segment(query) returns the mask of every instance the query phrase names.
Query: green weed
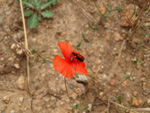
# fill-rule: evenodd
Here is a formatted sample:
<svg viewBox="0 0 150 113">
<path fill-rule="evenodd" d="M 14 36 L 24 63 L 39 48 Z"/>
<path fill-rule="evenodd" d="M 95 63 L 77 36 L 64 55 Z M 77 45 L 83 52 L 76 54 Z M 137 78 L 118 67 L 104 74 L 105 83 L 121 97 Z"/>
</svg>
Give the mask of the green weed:
<svg viewBox="0 0 150 113">
<path fill-rule="evenodd" d="M 38 26 L 39 22 L 42 18 L 42 17 L 45 18 L 52 18 L 54 14 L 53 13 L 52 11 L 47 8 L 49 8 L 53 5 L 55 5 L 57 1 L 58 2 L 61 0 L 48 0 L 45 2 L 41 2 L 41 0 L 31 0 L 33 1 L 29 0 L 22 0 L 23 5 L 27 7 L 25 11 L 24 12 L 24 16 L 28 18 L 28 25 L 30 29 L 36 28 Z"/>
</svg>

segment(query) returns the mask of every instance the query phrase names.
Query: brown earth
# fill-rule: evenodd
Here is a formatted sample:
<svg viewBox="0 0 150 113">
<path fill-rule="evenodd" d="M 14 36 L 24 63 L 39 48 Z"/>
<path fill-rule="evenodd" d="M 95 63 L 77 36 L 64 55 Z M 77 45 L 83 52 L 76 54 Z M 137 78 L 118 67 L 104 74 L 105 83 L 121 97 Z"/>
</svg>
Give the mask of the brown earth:
<svg viewBox="0 0 150 113">
<path fill-rule="evenodd" d="M 42 61 L 37 62 L 34 60 L 38 57 L 34 56 L 30 57 L 30 85 L 27 87 L 27 65 L 26 56 L 20 47 L 14 42 L 12 38 L 8 36 L 1 26 L 0 31 L 0 113 L 71 113 L 71 104 L 67 95 L 64 82 L 64 77 L 54 70 L 52 62 L 53 58 L 57 55 L 62 56 L 62 55 L 57 43 L 61 41 L 66 41 L 72 45 L 75 50 L 77 45 L 81 40 L 82 42 L 79 50 L 85 58 L 86 69 L 88 70 L 88 84 L 78 82 L 73 78 L 67 79 L 69 90 L 69 96 L 74 100 L 74 104 L 79 104 L 83 101 L 84 106 L 90 106 L 84 113 L 108 113 L 108 108 L 110 113 L 122 113 L 122 107 L 116 105 L 116 103 L 128 107 L 132 103 L 131 108 L 150 108 L 150 62 L 150 35 L 143 37 L 139 34 L 144 33 L 150 33 L 150 28 L 144 28 L 144 31 L 140 30 L 136 30 L 130 40 L 126 40 L 131 33 L 134 23 L 139 15 L 140 12 L 144 5 L 140 6 L 142 1 L 126 0 L 114 0 L 110 1 L 102 0 L 98 0 L 95 2 L 91 0 L 63 0 L 59 2 L 51 9 L 54 13 L 54 17 L 51 19 L 42 19 L 37 28 L 32 30 L 27 25 L 28 44 L 30 48 L 34 48 L 35 44 L 38 51 L 47 51 L 41 56 L 50 60 L 46 63 L 42 64 Z M 20 43 L 24 46 L 24 37 L 20 6 L 16 1 L 4 0 L 0 0 L 0 22 L 4 24 L 4 28 Z M 102 20 L 103 16 L 97 16 L 99 9 L 104 16 L 107 10 L 105 6 L 109 3 L 112 8 L 110 14 L 105 21 Z M 119 11 L 113 9 L 115 6 L 125 10 L 126 14 L 123 14 Z M 146 18 L 143 24 L 150 26 L 150 22 L 149 18 Z M 90 43 L 86 43 L 82 37 L 83 32 Z M 90 23 L 94 27 L 98 28 L 98 30 L 92 30 L 87 24 Z M 123 79 L 124 75 L 130 75 L 130 78 Z M 134 2 L 136 7 L 135 14 L 132 16 L 134 9 Z M 75 93 L 77 88 L 81 90 L 79 94 Z M 144 45 L 144 47 L 138 48 L 137 45 Z M 128 111 L 130 113 L 137 113 L 136 111 Z M 145 12 L 143 12 L 143 16 L 145 16 Z M 130 24 L 128 19 L 132 22 Z M 140 113 L 146 113 L 141 111 Z M 143 18 L 141 18 L 141 22 Z M 27 17 L 26 22 L 27 24 Z"/>
</svg>

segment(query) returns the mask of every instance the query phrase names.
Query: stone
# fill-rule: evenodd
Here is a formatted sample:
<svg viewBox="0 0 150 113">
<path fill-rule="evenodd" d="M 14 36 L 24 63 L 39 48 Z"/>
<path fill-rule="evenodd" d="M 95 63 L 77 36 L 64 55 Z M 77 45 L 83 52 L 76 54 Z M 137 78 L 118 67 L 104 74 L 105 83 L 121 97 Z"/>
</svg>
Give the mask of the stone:
<svg viewBox="0 0 150 113">
<path fill-rule="evenodd" d="M 147 103 L 150 104 L 150 99 L 147 99 Z"/>
<path fill-rule="evenodd" d="M 104 15 L 106 11 L 106 9 L 103 3 L 101 6 L 100 4 L 99 11 L 100 11 L 102 15 Z"/>
<path fill-rule="evenodd" d="M 19 64 L 14 64 L 14 66 L 16 69 L 20 69 L 20 68 Z"/>
<path fill-rule="evenodd" d="M 22 104 L 22 101 L 23 103 L 24 97 L 20 97 L 19 100 Z"/>
<path fill-rule="evenodd" d="M 110 86 L 115 86 L 117 82 L 115 79 L 113 79 L 110 84 L 112 85 Z"/>
<path fill-rule="evenodd" d="M 91 111 L 92 109 L 92 104 L 88 104 L 88 108 L 87 111 Z"/>
<path fill-rule="evenodd" d="M 44 98 L 43 96 L 43 100 L 46 102 L 49 102 L 50 101 L 50 97 L 49 96 L 45 96 Z"/>
<path fill-rule="evenodd" d="M 16 45 L 14 42 L 11 46 L 11 49 L 14 50 L 15 50 L 17 46 Z"/>
<path fill-rule="evenodd" d="M 102 61 L 99 59 L 96 61 L 96 65 L 100 65 Z"/>
<path fill-rule="evenodd" d="M 21 49 L 16 49 L 16 53 L 19 55 L 22 55 L 23 54 L 23 50 Z"/>
<path fill-rule="evenodd" d="M 82 95 L 86 93 L 86 90 L 84 85 L 80 83 L 79 83 L 72 79 L 73 80 L 69 80 L 68 82 L 68 86 L 69 92 L 73 93 L 72 92 L 79 94 L 77 95 Z"/>
<path fill-rule="evenodd" d="M 22 90 L 24 90 L 26 85 L 26 81 L 24 76 L 20 76 L 16 82 L 17 87 Z"/>
<path fill-rule="evenodd" d="M 106 80 L 107 79 L 107 75 L 105 74 L 103 74 L 102 77 L 102 79 Z"/>
<path fill-rule="evenodd" d="M 13 110 L 11 110 L 10 113 L 15 113 L 15 111 Z"/>
<path fill-rule="evenodd" d="M 101 98 L 104 94 L 104 92 L 100 92 L 99 95 Z"/>
<path fill-rule="evenodd" d="M 134 97 L 133 96 L 133 101 L 132 106 L 135 106 L 136 107 L 140 105 L 140 103 L 138 99 Z"/>
<path fill-rule="evenodd" d="M 135 96 L 135 98 L 138 94 L 138 92 L 137 91 L 133 91 L 133 96 Z"/>
<path fill-rule="evenodd" d="M 6 102 L 4 103 L 8 104 L 10 100 L 10 97 L 8 96 L 4 96 L 2 100 L 4 101 L 2 102 Z"/>
<path fill-rule="evenodd" d="M 80 74 L 78 74 L 78 79 L 76 76 L 75 79 L 77 82 L 88 83 L 88 79 L 87 76 Z"/>
<path fill-rule="evenodd" d="M 123 37 L 117 32 L 114 33 L 114 38 L 116 42 L 124 40 L 123 39 Z"/>
</svg>

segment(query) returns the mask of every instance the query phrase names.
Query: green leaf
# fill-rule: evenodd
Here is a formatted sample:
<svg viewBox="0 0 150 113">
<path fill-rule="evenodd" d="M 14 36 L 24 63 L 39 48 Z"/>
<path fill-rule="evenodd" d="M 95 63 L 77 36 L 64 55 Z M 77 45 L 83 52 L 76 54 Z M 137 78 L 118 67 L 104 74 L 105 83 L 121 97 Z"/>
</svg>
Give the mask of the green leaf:
<svg viewBox="0 0 150 113">
<path fill-rule="evenodd" d="M 76 47 L 80 48 L 79 47 L 81 46 L 82 42 L 81 40 Z"/>
<path fill-rule="evenodd" d="M 145 46 L 143 45 L 138 44 L 137 47 L 138 48 L 143 48 Z"/>
<path fill-rule="evenodd" d="M 28 20 L 28 24 L 30 29 L 35 28 L 38 26 L 38 18 L 37 14 L 33 14 Z"/>
<path fill-rule="evenodd" d="M 40 8 L 41 10 L 45 9 L 50 6 L 52 6 L 50 5 L 54 2 L 53 1 L 49 1 L 47 2 L 43 2 L 45 3 L 41 4 Z"/>
<path fill-rule="evenodd" d="M 49 10 L 44 11 L 42 12 L 42 16 L 45 18 L 48 18 L 53 17 L 54 14 L 52 14 L 54 13 Z"/>
<path fill-rule="evenodd" d="M 146 36 L 150 36 L 150 34 L 143 34 Z"/>
<path fill-rule="evenodd" d="M 105 15 L 106 18 L 111 14 L 107 11 Z"/>
<path fill-rule="evenodd" d="M 131 96 L 131 101 L 130 106 L 132 106 L 133 102 L 133 98 Z"/>
<path fill-rule="evenodd" d="M 120 103 L 122 103 L 122 96 L 117 96 L 117 101 Z"/>
<path fill-rule="evenodd" d="M 88 106 L 87 106 L 83 108 L 83 111 L 85 111 L 90 107 Z"/>
<path fill-rule="evenodd" d="M 78 110 L 78 104 L 74 105 L 69 106 L 73 109 L 74 112 L 77 108 Z"/>
<path fill-rule="evenodd" d="M 135 15 L 136 8 L 135 1 L 134 3 L 134 7 L 133 12 L 131 17 L 133 17 L 134 13 Z"/>
<path fill-rule="evenodd" d="M 40 10 L 40 6 L 41 2 L 40 0 L 34 0 L 33 2 L 37 10 Z"/>
<path fill-rule="evenodd" d="M 126 109 L 122 109 L 122 111 L 120 112 L 125 113 L 126 111 Z"/>
<path fill-rule="evenodd" d="M 141 61 L 137 61 L 137 63 L 140 67 L 141 65 Z"/>
<path fill-rule="evenodd" d="M 98 30 L 98 28 L 94 27 L 92 27 L 90 23 L 88 23 L 89 27 L 90 28 L 94 30 Z"/>
<path fill-rule="evenodd" d="M 82 31 L 82 36 L 85 40 L 85 35 Z"/>
<path fill-rule="evenodd" d="M 88 43 L 89 43 L 89 40 L 85 38 L 84 41 Z"/>
<path fill-rule="evenodd" d="M 146 6 L 146 12 L 148 10 L 150 6 Z"/>
<path fill-rule="evenodd" d="M 82 31 L 82 36 L 84 40 L 84 41 L 88 43 L 89 41 L 90 40 L 86 39 L 85 35 Z"/>
<path fill-rule="evenodd" d="M 47 51 L 44 50 L 42 51 L 39 52 L 41 53 L 45 53 Z"/>
<path fill-rule="evenodd" d="M 47 60 L 45 59 L 44 58 L 42 64 L 47 63 Z"/>
<path fill-rule="evenodd" d="M 52 1 L 52 4 L 55 5 L 57 1 L 58 2 L 61 0 L 49 0 L 47 1 Z"/>
<path fill-rule="evenodd" d="M 105 6 L 107 10 L 111 10 L 111 6 L 109 4 Z"/>
<path fill-rule="evenodd" d="M 42 17 L 40 16 L 42 15 L 38 16 L 38 20 L 41 21 Z"/>
<path fill-rule="evenodd" d="M 31 10 L 28 10 L 24 11 L 24 16 L 27 17 L 31 16 L 32 12 L 31 14 Z"/>
<path fill-rule="evenodd" d="M 83 102 L 82 100 L 80 105 L 81 105 L 82 108 L 83 104 Z"/>
<path fill-rule="evenodd" d="M 34 8 L 33 4 L 28 1 L 22 1 L 23 5 L 25 5 L 30 8 L 34 9 Z"/>
<path fill-rule="evenodd" d="M 141 66 L 141 61 L 137 61 L 139 60 L 131 62 L 135 65 L 137 65 Z"/>
<path fill-rule="evenodd" d="M 102 15 L 100 12 L 96 13 L 100 16 Z"/>
<path fill-rule="evenodd" d="M 106 16 L 102 16 L 102 19 L 105 23 L 106 21 Z"/>
<path fill-rule="evenodd" d="M 123 78 L 125 79 L 131 77 L 131 75 L 124 75 Z"/>
<path fill-rule="evenodd" d="M 76 79 L 77 78 L 79 78 L 79 76 L 77 72 L 75 74 Z"/>
<path fill-rule="evenodd" d="M 125 13 L 122 9 L 118 7 L 114 7 L 114 9 L 120 11 L 120 12 Z"/>
<path fill-rule="evenodd" d="M 34 45 L 34 50 L 36 50 L 36 45 Z"/>
<path fill-rule="evenodd" d="M 4 26 L 6 24 L 6 20 L 3 18 L 2 17 L 1 21 Z"/>
</svg>

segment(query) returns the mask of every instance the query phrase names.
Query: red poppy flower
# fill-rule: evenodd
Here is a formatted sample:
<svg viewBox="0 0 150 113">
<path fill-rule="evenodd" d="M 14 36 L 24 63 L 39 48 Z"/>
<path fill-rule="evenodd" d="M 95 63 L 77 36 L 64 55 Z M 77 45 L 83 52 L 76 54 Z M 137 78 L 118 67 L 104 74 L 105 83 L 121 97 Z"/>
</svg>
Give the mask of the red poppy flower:
<svg viewBox="0 0 150 113">
<path fill-rule="evenodd" d="M 85 63 L 78 60 L 72 53 L 73 52 L 79 55 L 80 55 L 80 52 L 77 52 L 73 50 L 71 45 L 64 41 L 65 42 L 59 42 L 58 44 L 65 59 L 62 58 L 57 55 L 55 57 L 53 61 L 53 65 L 56 71 L 60 72 L 61 74 L 67 78 L 70 78 L 74 76 L 76 72 L 80 74 L 83 74 L 87 76 L 88 74 L 86 69 L 85 68 Z"/>
</svg>

